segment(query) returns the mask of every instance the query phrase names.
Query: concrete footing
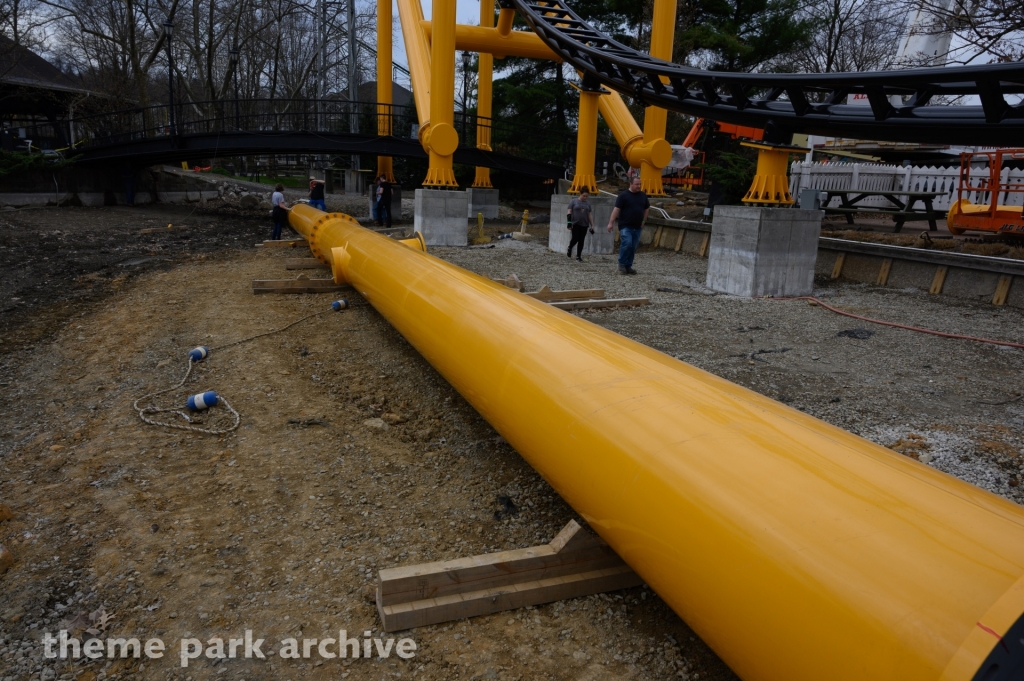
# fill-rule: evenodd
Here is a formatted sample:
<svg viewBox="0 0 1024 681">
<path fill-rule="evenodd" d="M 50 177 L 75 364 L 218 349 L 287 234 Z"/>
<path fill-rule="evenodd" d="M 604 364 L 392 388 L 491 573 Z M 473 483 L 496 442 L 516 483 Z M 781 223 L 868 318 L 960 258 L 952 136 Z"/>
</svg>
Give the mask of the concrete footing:
<svg viewBox="0 0 1024 681">
<path fill-rule="evenodd" d="M 455 191 L 428 189 L 416 189 L 414 193 L 414 231 L 422 233 L 427 246 L 466 246 L 468 229 L 468 201 L 465 191 Z"/>
<path fill-rule="evenodd" d="M 824 212 L 817 210 L 737 206 L 716 206 L 714 213 L 706 285 L 713 290 L 746 297 L 808 295 L 812 293 L 821 221 Z"/>
<path fill-rule="evenodd" d="M 499 215 L 499 190 L 492 188 L 467 188 L 466 193 L 468 204 L 468 218 L 476 220 L 478 213 L 482 213 L 485 219 L 497 219 Z"/>
<path fill-rule="evenodd" d="M 610 254 L 614 252 L 615 230 L 611 233 L 607 232 L 607 223 L 614 207 L 615 197 L 599 196 L 592 196 L 587 200 L 592 206 L 592 211 L 595 234 L 588 234 L 584 244 L 583 254 Z M 566 218 L 568 205 L 575 196 L 564 194 L 556 194 L 551 197 L 549 240 L 549 249 L 556 252 L 565 253 L 571 240 L 571 231 L 566 228 Z"/>
</svg>

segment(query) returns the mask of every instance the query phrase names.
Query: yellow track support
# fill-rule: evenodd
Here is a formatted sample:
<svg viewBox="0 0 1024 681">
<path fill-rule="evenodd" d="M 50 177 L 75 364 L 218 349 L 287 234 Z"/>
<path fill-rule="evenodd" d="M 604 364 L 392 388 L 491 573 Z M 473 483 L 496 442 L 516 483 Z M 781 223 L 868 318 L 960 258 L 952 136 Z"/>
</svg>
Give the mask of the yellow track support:
<svg viewBox="0 0 1024 681">
<path fill-rule="evenodd" d="M 477 104 L 477 148 L 491 152 L 491 133 L 490 121 L 492 114 L 492 93 L 493 55 L 481 51 L 478 55 Z M 480 28 L 490 28 L 494 26 L 495 16 L 493 0 L 480 0 Z M 472 187 L 477 188 L 492 188 L 489 168 L 477 166 Z M 487 119 L 486 124 L 482 124 L 481 119 Z"/>
<path fill-rule="evenodd" d="M 580 95 L 578 125 L 578 135 L 574 178 L 568 193 L 577 194 L 585 190 L 593 194 L 597 194 L 597 186 L 595 174 L 595 162 L 598 118 L 598 101 L 603 94 L 608 94 L 598 85 L 596 89 L 580 89 Z"/>
<path fill-rule="evenodd" d="M 346 216 L 325 214 L 300 204 L 290 212 L 290 224 L 309 240 L 312 251 L 371 303 L 621 556 L 745 681 L 972 681 L 989 653 L 1021 645 L 1008 632 L 1024 611 L 1024 508 L 808 415 L 419 251 L 420 240 L 409 240 L 409 247 L 363 228 Z"/>
<path fill-rule="evenodd" d="M 392 0 L 377 0 L 377 30 L 378 34 L 377 55 L 377 74 L 378 136 L 391 136 L 393 132 L 392 101 L 393 94 L 392 75 Z M 384 175 L 389 183 L 394 183 L 393 165 L 391 156 L 378 156 L 376 176 Z"/>
<path fill-rule="evenodd" d="M 758 149 L 758 156 L 756 174 L 751 186 L 742 200 L 743 203 L 767 206 L 780 206 L 793 205 L 795 202 L 789 190 L 788 171 L 788 160 L 791 153 L 805 154 L 808 149 L 801 147 L 769 144 L 760 142 L 742 142 L 741 146 Z"/>
<path fill-rule="evenodd" d="M 659 59 L 671 62 L 673 58 L 674 36 L 677 0 L 654 0 L 652 20 L 650 55 Z M 651 145 L 664 140 L 666 132 L 667 110 L 658 107 L 650 106 L 645 108 L 644 131 L 644 145 Z M 644 159 L 640 166 L 641 189 L 650 196 L 666 196 L 662 183 L 662 171 L 667 162 L 659 166 L 652 163 L 650 159 Z"/>
</svg>

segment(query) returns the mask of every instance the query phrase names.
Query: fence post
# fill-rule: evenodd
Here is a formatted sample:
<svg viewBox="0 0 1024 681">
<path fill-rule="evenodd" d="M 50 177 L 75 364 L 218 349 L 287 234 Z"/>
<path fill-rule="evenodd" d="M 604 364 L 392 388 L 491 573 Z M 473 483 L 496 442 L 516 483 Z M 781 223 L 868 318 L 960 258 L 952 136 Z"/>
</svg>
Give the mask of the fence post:
<svg viewBox="0 0 1024 681">
<path fill-rule="evenodd" d="M 850 189 L 855 190 L 860 189 L 859 177 L 860 173 L 860 163 L 854 163 L 852 170 L 852 176 L 851 180 Z"/>
</svg>

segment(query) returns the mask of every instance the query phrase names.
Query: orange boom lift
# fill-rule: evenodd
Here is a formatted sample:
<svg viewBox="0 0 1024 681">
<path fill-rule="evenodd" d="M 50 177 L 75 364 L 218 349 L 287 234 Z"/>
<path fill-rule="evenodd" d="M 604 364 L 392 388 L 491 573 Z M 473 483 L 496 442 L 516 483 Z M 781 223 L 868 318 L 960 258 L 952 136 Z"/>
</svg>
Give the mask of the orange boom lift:
<svg viewBox="0 0 1024 681">
<path fill-rule="evenodd" d="M 1018 161 L 1011 165 L 1024 166 L 1024 149 L 999 149 L 994 151 L 962 153 L 956 201 L 951 206 L 947 215 L 947 227 L 952 234 L 959 235 L 969 230 L 1007 234 L 1024 235 L 1024 217 L 1021 206 L 999 205 L 1000 199 L 1007 201 L 1010 194 L 1024 194 L 1024 182 L 1009 180 L 1007 162 Z M 984 161 L 988 166 L 988 176 L 972 180 L 972 165 Z M 975 204 L 968 198 L 973 192 L 982 203 Z"/>
</svg>

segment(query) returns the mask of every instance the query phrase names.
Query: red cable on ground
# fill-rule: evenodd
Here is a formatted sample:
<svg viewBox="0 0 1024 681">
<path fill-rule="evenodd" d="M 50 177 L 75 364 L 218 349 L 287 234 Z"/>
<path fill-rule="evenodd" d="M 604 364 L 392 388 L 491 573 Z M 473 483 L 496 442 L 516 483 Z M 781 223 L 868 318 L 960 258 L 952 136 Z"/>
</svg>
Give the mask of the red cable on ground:
<svg viewBox="0 0 1024 681">
<path fill-rule="evenodd" d="M 837 314 L 876 324 L 929 334 L 941 337 L 967 340 L 990 344 L 1024 349 L 1024 344 L 943 332 L 891 322 L 866 317 L 841 310 L 831 306 L 812 296 L 799 296 L 801 297 L 778 298 L 772 298 L 772 300 L 806 300 L 811 301 Z"/>
</svg>

